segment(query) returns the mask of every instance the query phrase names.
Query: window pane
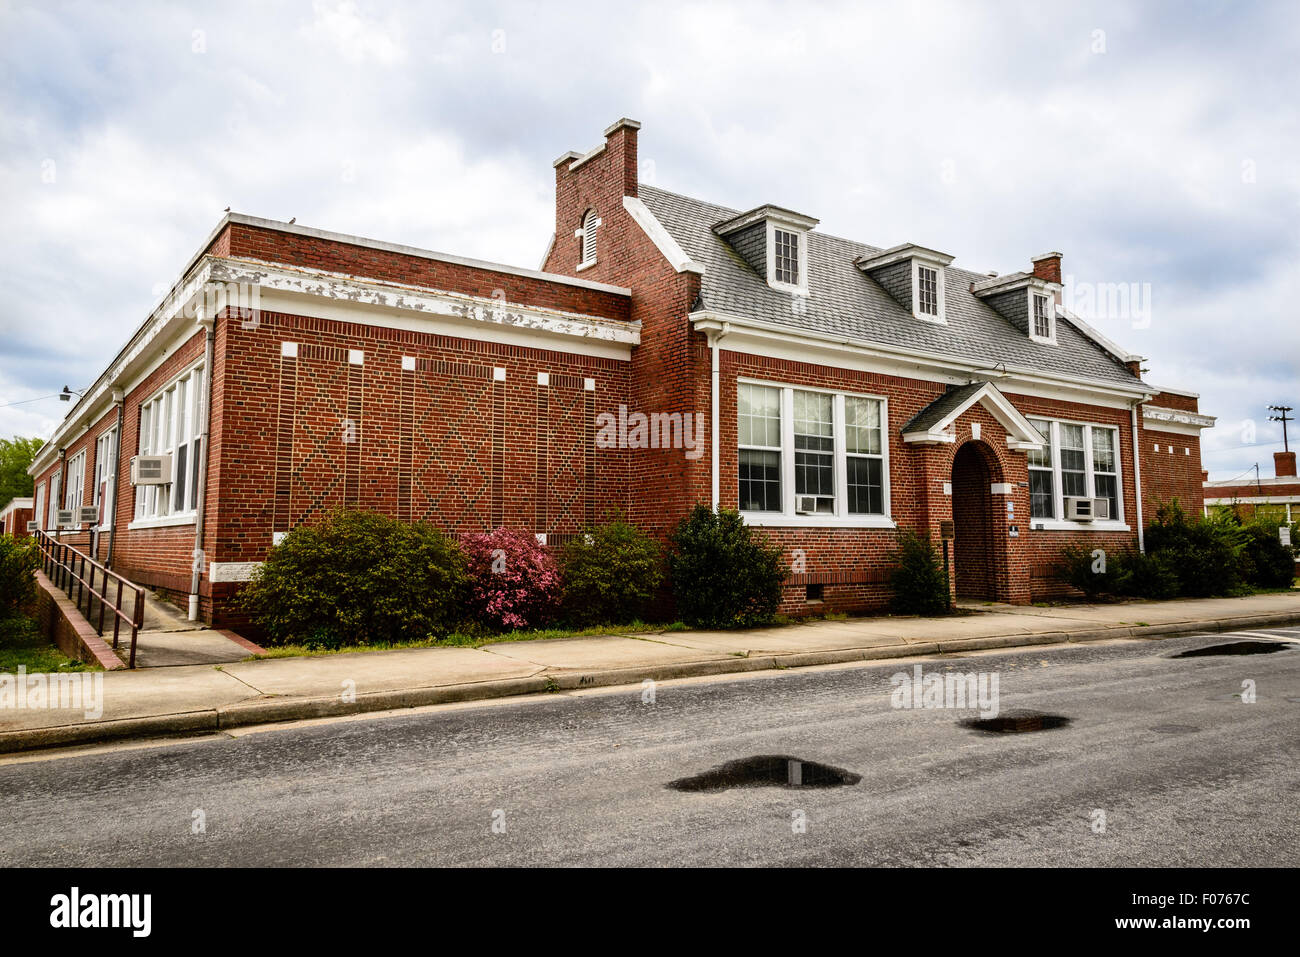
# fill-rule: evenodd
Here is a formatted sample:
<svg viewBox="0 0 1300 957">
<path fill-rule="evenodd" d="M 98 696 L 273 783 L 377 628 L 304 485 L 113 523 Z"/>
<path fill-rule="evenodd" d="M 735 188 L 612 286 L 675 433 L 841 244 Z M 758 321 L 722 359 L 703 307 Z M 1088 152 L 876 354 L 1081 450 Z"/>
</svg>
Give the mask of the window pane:
<svg viewBox="0 0 1300 957">
<path fill-rule="evenodd" d="M 849 397 L 845 397 L 845 415 L 846 449 L 847 453 L 881 454 L 882 445 L 881 428 L 881 403 L 877 400 Z"/>
<path fill-rule="evenodd" d="M 739 508 L 744 511 L 781 511 L 780 464 L 780 452 L 741 450 L 739 454 Z"/>
<path fill-rule="evenodd" d="M 185 496 L 187 487 L 186 474 L 188 446 L 183 444 L 176 450 L 175 467 L 172 486 L 174 493 L 173 509 L 178 512 L 184 511 L 186 507 Z"/>
<path fill-rule="evenodd" d="M 1117 479 L 1116 475 L 1105 475 L 1097 474 L 1094 478 L 1096 497 L 1108 499 L 1110 503 L 1108 517 L 1112 519 L 1118 518 L 1119 514 L 1118 506 Z"/>
<path fill-rule="evenodd" d="M 777 229 L 774 233 L 774 269 L 773 274 L 776 281 L 793 284 L 798 284 L 798 236 L 794 233 Z"/>
<path fill-rule="evenodd" d="M 881 459 L 871 458 L 850 457 L 846 460 L 848 487 L 848 512 L 855 514 L 883 514 L 883 485 L 882 478 L 883 468 Z"/>
<path fill-rule="evenodd" d="M 1112 431 L 1108 429 L 1094 427 L 1091 432 L 1094 470 L 1098 472 L 1104 472 L 1111 473 L 1115 472 L 1114 435 Z"/>
<path fill-rule="evenodd" d="M 776 388 L 742 384 L 739 391 L 738 445 L 743 446 L 764 446 L 778 449 L 781 445 L 780 430 L 780 392 Z"/>
<path fill-rule="evenodd" d="M 196 438 L 193 444 L 193 461 L 191 469 L 191 480 L 190 499 L 191 507 L 197 507 L 198 502 L 197 487 L 200 475 L 201 449 L 201 440 Z"/>
<path fill-rule="evenodd" d="M 1060 454 L 1062 477 L 1062 491 L 1064 496 L 1086 496 L 1086 481 L 1083 427 L 1079 425 L 1060 423 L 1059 428 L 1061 449 Z"/>
<path fill-rule="evenodd" d="M 834 479 L 833 398 L 830 394 L 796 391 L 793 396 L 794 402 L 795 489 L 796 495 L 813 495 L 827 498 L 817 504 L 817 511 L 833 512 Z"/>
<path fill-rule="evenodd" d="M 1029 475 L 1031 502 L 1031 518 L 1055 518 L 1055 513 L 1052 486 L 1053 476 L 1051 470 L 1031 469 Z"/>
<path fill-rule="evenodd" d="M 931 315 L 938 315 L 937 296 L 937 270 L 923 266 L 917 266 L 917 307 L 920 312 Z"/>
<path fill-rule="evenodd" d="M 1028 463 L 1030 467 L 1052 468 L 1052 459 L 1050 441 L 1050 423 L 1045 420 L 1029 419 L 1030 424 L 1041 434 L 1045 441 L 1043 447 L 1039 450 L 1029 450 L 1028 455 Z"/>
</svg>

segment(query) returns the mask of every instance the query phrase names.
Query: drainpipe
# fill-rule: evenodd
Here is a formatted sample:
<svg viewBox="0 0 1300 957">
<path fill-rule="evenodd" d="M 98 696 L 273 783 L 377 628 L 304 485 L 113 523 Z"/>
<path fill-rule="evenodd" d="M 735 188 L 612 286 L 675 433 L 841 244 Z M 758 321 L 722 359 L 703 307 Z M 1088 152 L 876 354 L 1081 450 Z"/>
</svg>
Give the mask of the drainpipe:
<svg viewBox="0 0 1300 957">
<path fill-rule="evenodd" d="M 215 319 L 204 316 L 200 310 L 199 323 L 205 331 L 204 373 L 206 386 L 203 396 L 203 407 L 201 415 L 200 454 L 195 466 L 198 470 L 198 485 L 196 503 L 195 533 L 191 583 L 188 605 L 188 619 L 195 622 L 199 617 L 199 588 L 201 573 L 204 565 L 203 556 L 206 498 L 207 471 L 210 437 L 211 404 L 213 377 Z"/>
<path fill-rule="evenodd" d="M 720 341 L 728 333 L 729 325 L 724 323 L 721 330 L 709 331 L 708 337 L 711 354 L 711 493 L 712 508 L 716 513 L 720 502 L 720 452 L 719 433 L 720 411 Z"/>
<path fill-rule="evenodd" d="M 63 539 L 63 529 L 58 520 L 58 512 L 64 509 L 67 493 L 66 447 L 59 449 L 59 493 L 58 500 L 55 504 L 56 517 L 55 528 L 55 539 Z"/>
<path fill-rule="evenodd" d="M 1142 500 L 1138 414 L 1138 407 L 1141 401 L 1135 401 L 1131 406 L 1132 442 L 1134 451 L 1133 456 L 1133 463 L 1135 483 L 1136 508 L 1137 512 L 1136 519 L 1139 551 L 1145 554 L 1144 533 L 1144 522 Z"/>
<path fill-rule="evenodd" d="M 113 454 L 114 472 L 111 482 L 111 502 L 106 504 L 110 521 L 109 538 L 104 563 L 106 567 L 112 567 L 112 558 L 117 526 L 116 513 L 120 472 L 122 433 L 124 418 L 124 391 L 115 387 L 112 392 L 112 399 L 117 411 L 117 415 Z M 100 515 L 101 525 L 104 516 Z"/>
</svg>

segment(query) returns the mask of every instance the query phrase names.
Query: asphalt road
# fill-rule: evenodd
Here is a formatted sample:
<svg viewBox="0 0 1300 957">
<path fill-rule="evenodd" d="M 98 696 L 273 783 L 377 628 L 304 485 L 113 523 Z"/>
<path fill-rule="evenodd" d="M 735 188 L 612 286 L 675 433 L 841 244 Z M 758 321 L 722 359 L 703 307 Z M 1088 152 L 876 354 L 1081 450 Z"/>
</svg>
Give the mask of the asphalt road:
<svg viewBox="0 0 1300 957">
<path fill-rule="evenodd" d="M 924 671 L 997 673 L 1001 710 L 1027 708 L 1069 717 L 1067 727 L 1021 734 L 987 734 L 963 726 L 970 711 L 894 709 L 890 677 L 915 661 L 659 684 L 649 704 L 641 687 L 411 712 L 64 756 L 0 761 L 0 863 L 7 865 L 814 865 L 1299 865 L 1300 844 L 1300 629 L 1268 629 L 1299 644 L 1275 654 L 1175 659 L 1174 652 L 1235 640 L 1224 635 L 985 653 L 923 660 Z M 859 783 L 821 790 L 768 786 L 685 793 L 665 785 L 735 759 L 781 753 L 861 774 Z M 1243 680 L 1255 682 L 1256 702 L 1242 702 Z"/>
</svg>

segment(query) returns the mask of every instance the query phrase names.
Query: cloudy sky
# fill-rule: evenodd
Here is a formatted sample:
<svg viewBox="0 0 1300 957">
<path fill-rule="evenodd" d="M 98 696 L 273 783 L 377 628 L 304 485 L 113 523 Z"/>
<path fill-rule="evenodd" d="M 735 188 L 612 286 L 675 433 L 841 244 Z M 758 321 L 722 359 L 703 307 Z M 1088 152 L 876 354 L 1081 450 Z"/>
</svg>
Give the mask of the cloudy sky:
<svg viewBox="0 0 1300 957">
<path fill-rule="evenodd" d="M 641 120 L 642 180 L 741 209 L 771 201 L 821 218 L 820 229 L 883 247 L 910 240 L 953 253 L 962 268 L 1007 272 L 1027 268 L 1031 254 L 1060 249 L 1077 305 L 1099 309 L 1095 326 L 1148 361 L 1148 382 L 1200 392 L 1202 410 L 1219 417 L 1203 456 L 1214 478 L 1230 478 L 1259 464 L 1267 476 L 1282 436 L 1265 407 L 1300 403 L 1300 14 L 1292 0 L 1276 3 L 787 3 L 389 3 L 366 0 L 194 3 L 0 3 L 0 435 L 47 435 L 67 408 L 49 395 L 93 381 L 230 205 L 236 211 L 535 268 L 553 231 L 551 160 L 568 149 L 590 149 L 618 116 Z"/>
</svg>

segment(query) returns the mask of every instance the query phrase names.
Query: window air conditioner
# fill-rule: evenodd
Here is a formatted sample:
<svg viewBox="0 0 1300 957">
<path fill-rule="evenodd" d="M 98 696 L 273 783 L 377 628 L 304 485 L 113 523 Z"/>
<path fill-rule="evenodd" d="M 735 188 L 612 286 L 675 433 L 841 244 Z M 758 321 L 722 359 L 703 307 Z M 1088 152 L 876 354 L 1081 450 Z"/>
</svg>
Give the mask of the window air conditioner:
<svg viewBox="0 0 1300 957">
<path fill-rule="evenodd" d="M 161 455 L 137 455 L 132 457 L 130 471 L 131 485 L 136 486 L 162 485 L 172 482 L 172 457 L 169 453 Z"/>
</svg>

